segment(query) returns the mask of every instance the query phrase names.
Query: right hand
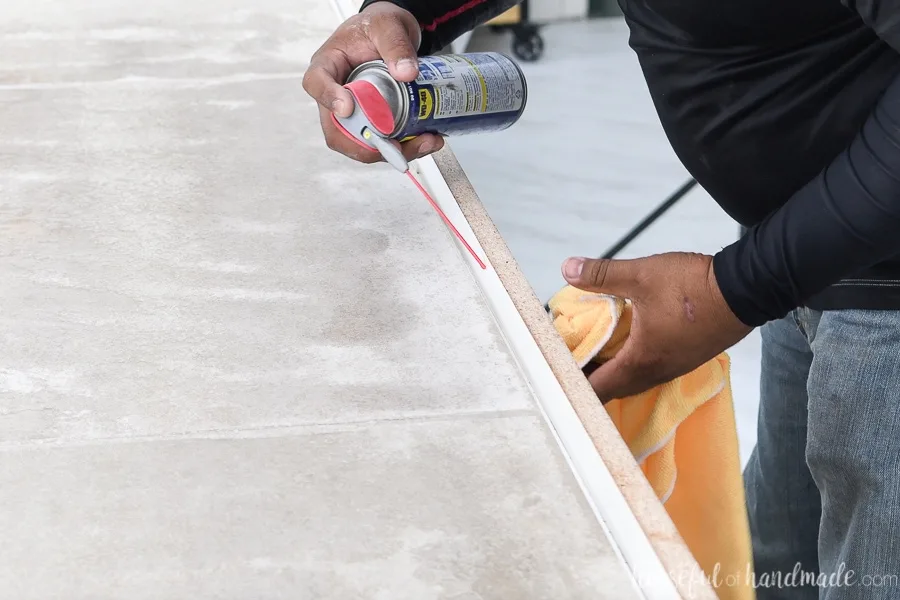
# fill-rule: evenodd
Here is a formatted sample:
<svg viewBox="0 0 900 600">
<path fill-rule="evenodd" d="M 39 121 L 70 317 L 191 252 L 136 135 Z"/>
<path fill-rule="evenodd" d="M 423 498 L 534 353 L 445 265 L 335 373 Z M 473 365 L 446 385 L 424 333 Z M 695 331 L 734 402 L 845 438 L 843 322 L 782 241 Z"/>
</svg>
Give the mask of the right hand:
<svg viewBox="0 0 900 600">
<path fill-rule="evenodd" d="M 351 94 L 342 85 L 353 68 L 369 60 L 383 59 L 394 79 L 401 82 L 410 82 L 418 76 L 417 48 L 421 42 L 421 31 L 415 17 L 408 11 L 386 1 L 373 3 L 360 13 L 347 19 L 314 54 L 303 80 L 303 87 L 319 104 L 321 124 L 327 147 L 362 163 L 372 163 L 384 160 L 377 151 L 367 151 L 340 132 L 331 121 L 331 112 L 340 117 L 347 117 L 352 113 L 353 101 Z M 443 145 L 442 137 L 431 134 L 423 134 L 403 144 L 395 142 L 409 161 L 439 150 Z"/>
</svg>

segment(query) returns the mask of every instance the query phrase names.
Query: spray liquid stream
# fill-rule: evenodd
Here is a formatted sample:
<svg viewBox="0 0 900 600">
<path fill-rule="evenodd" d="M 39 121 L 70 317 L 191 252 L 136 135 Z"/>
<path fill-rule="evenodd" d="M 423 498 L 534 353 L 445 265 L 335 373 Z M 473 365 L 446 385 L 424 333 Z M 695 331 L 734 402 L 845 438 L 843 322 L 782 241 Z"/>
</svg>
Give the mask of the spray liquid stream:
<svg viewBox="0 0 900 600">
<path fill-rule="evenodd" d="M 467 250 L 482 269 L 486 270 L 486 265 L 477 254 L 431 196 L 414 176 L 405 158 L 399 150 L 394 145 L 364 128 L 363 137 L 375 146 L 390 165 L 408 177 L 427 200 L 448 227 Z"/>
<path fill-rule="evenodd" d="M 446 224 L 468 251 L 483 270 L 487 268 L 485 264 L 468 243 L 442 210 L 424 188 L 419 181 L 415 178 L 410 170 L 406 170 L 406 174 L 424 196 Z"/>
</svg>

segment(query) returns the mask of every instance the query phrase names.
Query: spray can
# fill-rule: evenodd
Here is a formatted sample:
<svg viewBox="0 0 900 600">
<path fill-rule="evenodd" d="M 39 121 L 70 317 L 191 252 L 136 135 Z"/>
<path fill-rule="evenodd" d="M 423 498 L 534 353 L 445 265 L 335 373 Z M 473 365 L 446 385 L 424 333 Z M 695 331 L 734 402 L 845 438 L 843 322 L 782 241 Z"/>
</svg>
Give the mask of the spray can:
<svg viewBox="0 0 900 600">
<path fill-rule="evenodd" d="M 426 132 L 450 136 L 503 130 L 515 123 L 523 113 L 526 103 L 527 88 L 524 75 L 516 63 L 503 54 L 486 52 L 454 55 L 440 55 L 419 58 L 419 75 L 414 82 L 398 82 L 393 79 L 382 61 L 372 61 L 359 66 L 349 75 L 348 82 L 362 80 L 372 82 L 387 100 L 395 119 L 395 127 L 389 137 L 402 141 Z"/>
<path fill-rule="evenodd" d="M 383 143 L 385 139 L 405 141 L 424 133 L 452 136 L 505 130 L 519 120 L 525 109 L 527 98 L 526 80 L 519 66 L 505 54 L 490 52 L 438 55 L 419 58 L 419 76 L 413 82 L 399 82 L 392 78 L 383 61 L 370 61 L 359 66 L 351 72 L 345 85 L 353 94 L 358 108 L 350 119 L 334 119 L 345 134 L 367 147 L 380 150 L 392 165 L 396 163 L 385 152 L 395 154 Z"/>
</svg>

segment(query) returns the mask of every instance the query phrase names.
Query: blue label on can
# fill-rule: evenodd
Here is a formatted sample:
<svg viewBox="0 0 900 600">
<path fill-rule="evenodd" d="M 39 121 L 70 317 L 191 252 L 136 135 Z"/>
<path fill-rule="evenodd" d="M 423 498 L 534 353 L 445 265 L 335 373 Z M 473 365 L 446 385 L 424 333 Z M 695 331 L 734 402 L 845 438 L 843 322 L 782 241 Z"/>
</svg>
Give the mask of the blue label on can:
<svg viewBox="0 0 900 600">
<path fill-rule="evenodd" d="M 409 101 L 409 113 L 406 125 L 396 137 L 403 140 L 427 132 L 445 135 L 453 135 L 503 130 L 513 124 L 524 111 L 526 96 L 525 80 L 517 67 L 508 57 L 494 53 L 473 53 L 461 55 L 446 55 L 420 58 L 420 76 L 413 82 L 403 84 Z"/>
</svg>

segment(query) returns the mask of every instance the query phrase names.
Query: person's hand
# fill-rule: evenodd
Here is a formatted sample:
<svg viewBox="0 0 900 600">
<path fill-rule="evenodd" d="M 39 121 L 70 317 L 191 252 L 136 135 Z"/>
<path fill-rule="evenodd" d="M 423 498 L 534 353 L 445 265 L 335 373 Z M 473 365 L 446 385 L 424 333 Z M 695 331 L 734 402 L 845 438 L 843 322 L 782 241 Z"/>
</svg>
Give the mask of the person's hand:
<svg viewBox="0 0 900 600">
<path fill-rule="evenodd" d="M 713 272 L 711 256 L 688 253 L 667 253 L 639 259 L 621 260 L 569 258 L 563 265 L 563 276 L 570 285 L 585 291 L 603 293 L 631 300 L 633 309 L 630 335 L 619 352 L 589 375 L 589 380 L 602 402 L 637 394 L 687 373 L 715 357 L 748 335 L 752 328 L 744 324 L 731 312 L 720 291 Z"/>
<path fill-rule="evenodd" d="M 421 30 L 415 17 L 409 12 L 389 2 L 375 2 L 359 13 L 347 19 L 313 55 L 303 80 L 303 87 L 319 104 L 321 125 L 328 148 L 361 162 L 371 163 L 383 160 L 377 151 L 368 151 L 339 132 L 331 120 L 331 112 L 340 117 L 348 117 L 353 111 L 353 98 L 342 85 L 353 68 L 369 60 L 384 59 L 390 73 L 397 81 L 406 82 L 414 80 L 418 75 L 417 49 L 421 41 Z M 438 135 L 424 134 L 402 144 L 398 144 L 407 160 L 413 160 L 439 150 L 444 140 Z"/>
</svg>

